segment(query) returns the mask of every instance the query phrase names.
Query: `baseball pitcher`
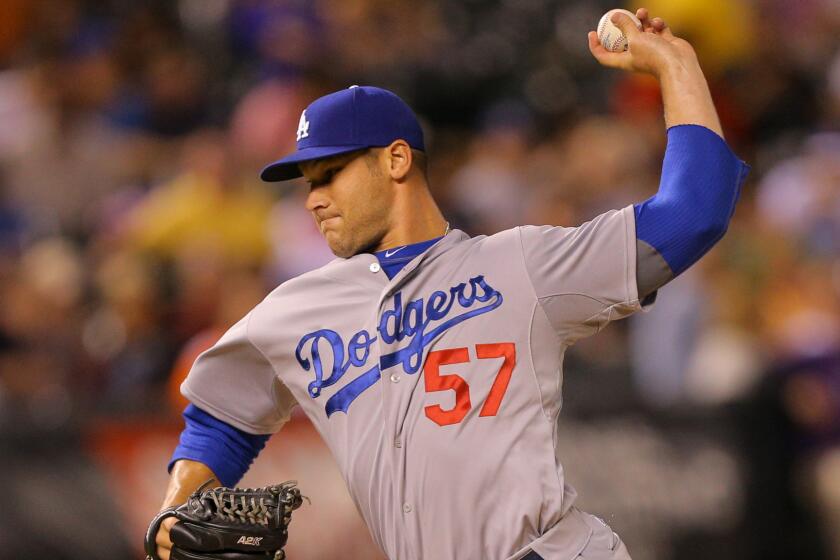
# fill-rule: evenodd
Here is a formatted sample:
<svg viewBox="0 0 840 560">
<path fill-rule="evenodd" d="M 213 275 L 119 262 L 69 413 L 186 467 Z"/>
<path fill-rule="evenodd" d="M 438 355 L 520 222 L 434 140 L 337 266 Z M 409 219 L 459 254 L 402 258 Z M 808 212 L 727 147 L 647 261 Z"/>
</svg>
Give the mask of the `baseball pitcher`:
<svg viewBox="0 0 840 560">
<path fill-rule="evenodd" d="M 569 346 L 653 302 L 656 290 L 694 263 L 724 235 L 748 168 L 727 146 L 705 79 L 691 46 L 643 8 L 637 12 L 641 29 L 624 13 L 612 17 L 630 43 L 627 52 L 607 52 L 590 31 L 590 50 L 601 65 L 654 75 L 661 84 L 668 140 L 658 193 L 644 202 L 605 213 L 578 227 L 521 226 L 490 236 L 471 237 L 449 225 L 428 190 L 423 133 L 412 110 L 393 93 L 373 87 L 353 87 L 317 99 L 302 113 L 297 130 L 297 150 L 262 170 L 264 181 L 281 181 L 303 176 L 310 186 L 306 205 L 337 258 L 325 266 L 281 284 L 196 361 L 181 390 L 191 403 L 185 412 L 186 427 L 170 464 L 171 479 L 164 506 L 177 505 L 208 479 L 231 487 L 243 475 L 270 435 L 280 430 L 296 405 L 302 408 L 335 456 L 350 494 L 376 542 L 390 560 L 629 559 L 628 551 L 618 536 L 599 519 L 575 508 L 575 491 L 566 482 L 556 438 L 560 411 L 564 353 Z M 168 559 L 170 518 L 157 534 L 158 555 Z"/>
</svg>

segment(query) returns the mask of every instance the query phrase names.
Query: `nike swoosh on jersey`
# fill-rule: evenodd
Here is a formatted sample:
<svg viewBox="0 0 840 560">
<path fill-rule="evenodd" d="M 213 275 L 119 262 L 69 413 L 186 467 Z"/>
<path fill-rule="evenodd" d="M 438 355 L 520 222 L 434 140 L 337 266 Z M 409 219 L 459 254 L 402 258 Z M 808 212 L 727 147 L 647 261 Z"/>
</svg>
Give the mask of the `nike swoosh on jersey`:
<svg viewBox="0 0 840 560">
<path fill-rule="evenodd" d="M 406 246 L 402 246 L 392 251 L 388 250 L 386 250 L 385 255 L 386 258 L 388 258 L 400 251 L 406 248 Z"/>
</svg>

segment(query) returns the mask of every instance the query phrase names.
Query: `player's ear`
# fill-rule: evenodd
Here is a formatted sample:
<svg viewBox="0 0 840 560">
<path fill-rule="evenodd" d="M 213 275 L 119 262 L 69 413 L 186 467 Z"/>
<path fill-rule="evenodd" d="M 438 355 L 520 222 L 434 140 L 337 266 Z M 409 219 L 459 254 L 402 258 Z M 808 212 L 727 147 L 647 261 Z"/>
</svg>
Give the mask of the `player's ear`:
<svg viewBox="0 0 840 560">
<path fill-rule="evenodd" d="M 396 140 L 385 149 L 386 160 L 388 167 L 388 172 L 391 178 L 396 181 L 403 181 L 408 175 L 412 165 L 413 155 L 410 146 L 403 140 Z"/>
</svg>

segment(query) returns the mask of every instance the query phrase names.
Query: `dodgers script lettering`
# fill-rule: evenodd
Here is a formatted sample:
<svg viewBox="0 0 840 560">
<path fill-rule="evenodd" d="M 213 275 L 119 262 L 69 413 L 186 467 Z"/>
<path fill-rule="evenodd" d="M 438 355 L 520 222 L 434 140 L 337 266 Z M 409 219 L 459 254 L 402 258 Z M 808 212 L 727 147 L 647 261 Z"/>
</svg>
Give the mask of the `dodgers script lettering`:
<svg viewBox="0 0 840 560">
<path fill-rule="evenodd" d="M 483 275 L 478 275 L 445 291 L 435 291 L 426 298 L 420 298 L 403 303 L 402 292 L 394 293 L 390 307 L 381 314 L 375 337 L 366 330 L 357 331 L 346 343 L 339 333 L 330 329 L 322 329 L 308 333 L 300 339 L 295 354 L 298 362 L 304 370 L 314 374 L 314 379 L 308 386 L 309 396 L 318 399 L 322 390 L 337 383 L 350 368 L 364 368 L 368 366 L 372 345 L 380 338 L 385 344 L 406 343 L 396 351 L 380 356 L 378 362 L 334 393 L 327 401 L 325 407 L 328 416 L 337 411 L 346 412 L 353 400 L 379 380 L 382 371 L 400 364 L 406 374 L 415 374 L 421 367 L 425 348 L 444 332 L 462 322 L 498 308 L 503 302 L 503 295 L 487 283 Z"/>
</svg>

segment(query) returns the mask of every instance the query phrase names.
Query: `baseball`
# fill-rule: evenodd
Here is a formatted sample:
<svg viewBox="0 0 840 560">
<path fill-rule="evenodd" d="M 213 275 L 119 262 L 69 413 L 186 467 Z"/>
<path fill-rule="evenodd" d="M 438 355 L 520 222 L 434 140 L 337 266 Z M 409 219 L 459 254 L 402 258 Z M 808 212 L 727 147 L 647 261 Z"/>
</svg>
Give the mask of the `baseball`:
<svg viewBox="0 0 840 560">
<path fill-rule="evenodd" d="M 630 11 L 622 9 L 614 9 L 605 13 L 601 18 L 598 24 L 597 30 L 597 34 L 601 44 L 606 50 L 613 52 L 621 52 L 627 50 L 628 46 L 627 39 L 618 27 L 614 25 L 610 19 L 613 14 L 617 12 L 621 12 L 630 16 L 640 30 L 642 26 L 640 20 Z"/>
</svg>

